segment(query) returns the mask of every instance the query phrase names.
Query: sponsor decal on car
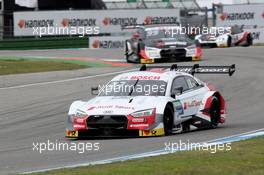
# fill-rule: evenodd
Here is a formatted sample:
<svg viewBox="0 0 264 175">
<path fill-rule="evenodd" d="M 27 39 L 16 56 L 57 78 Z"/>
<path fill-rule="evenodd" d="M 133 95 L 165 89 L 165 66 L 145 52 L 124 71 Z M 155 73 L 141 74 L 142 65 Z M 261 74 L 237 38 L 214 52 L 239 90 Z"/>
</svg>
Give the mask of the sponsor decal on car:
<svg viewBox="0 0 264 175">
<path fill-rule="evenodd" d="M 184 110 L 181 102 L 179 101 L 181 100 L 177 100 L 173 102 L 173 104 L 175 107 L 175 108 L 179 115 L 180 115 L 184 114 Z"/>
<path fill-rule="evenodd" d="M 184 109 L 192 108 L 193 107 L 197 107 L 203 105 L 202 101 L 192 100 L 194 101 L 189 102 L 191 101 L 184 102 Z"/>
<path fill-rule="evenodd" d="M 88 109 L 88 111 L 96 109 L 109 109 L 114 108 L 121 109 L 134 110 L 134 107 L 127 106 L 117 105 L 108 105 L 104 106 L 96 106 L 88 107 L 87 111 Z M 111 110 L 107 111 L 110 112 L 110 111 Z"/>
</svg>

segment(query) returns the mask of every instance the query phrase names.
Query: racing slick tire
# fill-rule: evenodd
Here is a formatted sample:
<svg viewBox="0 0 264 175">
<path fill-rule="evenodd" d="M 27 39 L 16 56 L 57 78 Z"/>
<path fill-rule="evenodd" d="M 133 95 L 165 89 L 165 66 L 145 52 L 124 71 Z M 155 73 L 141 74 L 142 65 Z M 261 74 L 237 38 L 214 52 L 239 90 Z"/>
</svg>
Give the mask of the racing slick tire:
<svg viewBox="0 0 264 175">
<path fill-rule="evenodd" d="M 220 116 L 220 102 L 218 98 L 214 96 L 213 95 L 211 104 L 210 113 L 211 120 L 210 122 L 211 128 L 217 128 L 218 124 L 219 124 Z"/>
<path fill-rule="evenodd" d="M 182 124 L 182 132 L 185 133 L 190 131 L 190 123 L 189 122 L 185 122 L 183 123 Z"/>
<path fill-rule="evenodd" d="M 232 39 L 229 35 L 227 41 L 227 47 L 231 47 L 232 45 Z"/>
<path fill-rule="evenodd" d="M 172 107 L 170 106 L 172 105 L 167 105 L 165 108 L 163 118 L 164 129 L 165 135 L 169 135 L 172 134 L 173 126 L 174 111 Z"/>
<path fill-rule="evenodd" d="M 249 46 L 253 45 L 253 39 L 251 35 L 249 33 L 247 36 L 247 42 L 245 46 Z"/>
<path fill-rule="evenodd" d="M 139 54 L 139 45 L 136 51 L 136 54 L 135 51 L 130 52 L 132 53 L 127 53 L 129 52 L 128 49 L 128 41 L 126 41 L 125 48 L 125 55 L 127 63 L 140 63 Z M 137 57 L 136 59 L 134 58 Z"/>
<path fill-rule="evenodd" d="M 193 61 L 200 61 L 201 60 L 200 57 L 183 57 L 185 58 L 181 58 L 180 61 L 184 61 L 188 62 Z"/>
</svg>

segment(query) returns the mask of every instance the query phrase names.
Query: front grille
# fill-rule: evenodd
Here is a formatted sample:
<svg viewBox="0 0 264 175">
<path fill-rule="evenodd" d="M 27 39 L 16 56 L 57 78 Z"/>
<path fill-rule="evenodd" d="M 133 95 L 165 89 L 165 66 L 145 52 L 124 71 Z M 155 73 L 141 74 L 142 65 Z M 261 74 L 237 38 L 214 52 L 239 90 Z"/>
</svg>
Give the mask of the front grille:
<svg viewBox="0 0 264 175">
<path fill-rule="evenodd" d="M 186 50 L 184 49 L 163 49 L 165 50 L 161 50 L 160 55 L 161 53 L 161 57 L 185 57 L 186 55 Z"/>
<path fill-rule="evenodd" d="M 128 120 L 126 116 L 120 115 L 91 115 L 93 116 L 89 116 L 86 122 L 87 122 L 87 127 L 90 128 L 102 129 L 105 128 L 124 129 L 128 128 L 127 127 Z"/>
</svg>

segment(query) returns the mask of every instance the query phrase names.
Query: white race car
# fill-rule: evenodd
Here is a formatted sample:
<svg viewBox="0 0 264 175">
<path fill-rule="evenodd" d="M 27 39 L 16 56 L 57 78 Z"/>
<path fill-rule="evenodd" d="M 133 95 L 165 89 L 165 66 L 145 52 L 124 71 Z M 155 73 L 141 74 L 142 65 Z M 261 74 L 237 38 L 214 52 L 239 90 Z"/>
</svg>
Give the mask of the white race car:
<svg viewBox="0 0 264 175">
<path fill-rule="evenodd" d="M 214 33 L 216 34 L 199 35 L 195 36 L 195 39 L 198 44 L 202 47 L 222 47 L 241 46 L 249 46 L 253 44 L 253 38 L 250 32 L 244 31 L 240 27 L 236 26 L 234 26 L 230 28 L 226 28 L 224 34 Z"/>
<path fill-rule="evenodd" d="M 217 127 L 219 123 L 224 123 L 226 114 L 225 107 L 225 101 L 221 94 L 211 85 L 203 82 L 194 76 L 195 73 L 218 74 L 228 74 L 231 76 L 235 71 L 235 65 L 227 66 L 200 66 L 196 64 L 193 66 L 178 66 L 174 64 L 171 66 L 156 66 L 148 67 L 144 64 L 139 71 L 131 72 L 121 74 L 113 78 L 107 85 L 102 88 L 96 88 L 92 89 L 93 93 L 99 91 L 99 94 L 93 99 L 86 101 L 77 101 L 73 102 L 69 109 L 67 122 L 66 137 L 77 138 L 95 136 L 119 136 L 123 135 L 128 136 L 160 136 L 189 131 L 191 126 L 191 128 L 213 128 Z"/>
</svg>

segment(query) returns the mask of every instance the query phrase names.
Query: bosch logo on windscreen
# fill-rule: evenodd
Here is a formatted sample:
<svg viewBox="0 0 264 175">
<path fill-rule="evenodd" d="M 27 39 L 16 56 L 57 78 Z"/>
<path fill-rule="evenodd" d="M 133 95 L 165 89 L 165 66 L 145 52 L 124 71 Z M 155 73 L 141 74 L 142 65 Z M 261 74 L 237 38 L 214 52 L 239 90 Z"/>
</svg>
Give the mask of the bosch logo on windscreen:
<svg viewBox="0 0 264 175">
<path fill-rule="evenodd" d="M 220 16 L 220 19 L 224 21 L 225 20 L 231 21 L 238 20 L 249 20 L 254 19 L 255 15 L 255 13 L 253 12 L 244 12 L 242 13 L 225 13 Z"/>
<path fill-rule="evenodd" d="M 134 80 L 160 80 L 160 76 L 133 76 L 129 79 Z"/>
</svg>

